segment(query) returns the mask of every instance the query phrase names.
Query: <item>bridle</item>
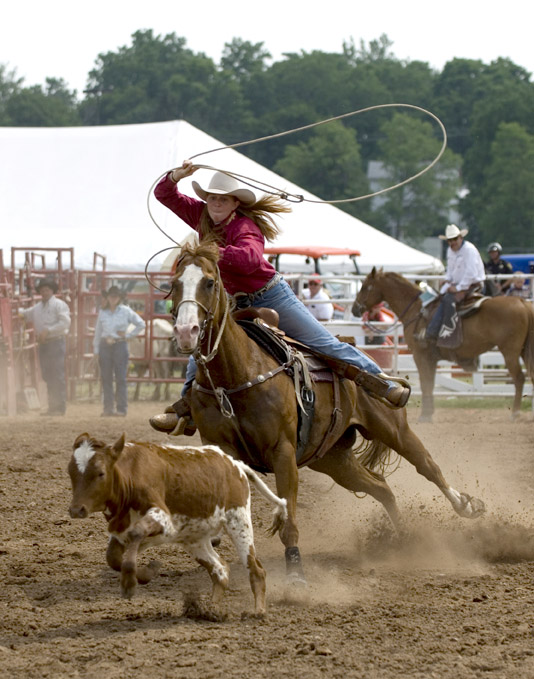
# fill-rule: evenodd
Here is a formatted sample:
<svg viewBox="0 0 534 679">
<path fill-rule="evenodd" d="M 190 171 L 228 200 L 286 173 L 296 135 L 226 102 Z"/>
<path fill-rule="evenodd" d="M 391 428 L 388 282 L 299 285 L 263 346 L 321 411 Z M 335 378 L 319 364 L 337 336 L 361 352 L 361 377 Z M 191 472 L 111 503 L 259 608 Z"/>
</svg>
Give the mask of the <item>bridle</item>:
<svg viewBox="0 0 534 679">
<path fill-rule="evenodd" d="M 387 335 L 398 328 L 401 325 L 403 325 L 403 320 L 408 312 L 416 301 L 419 299 L 421 293 L 419 291 L 409 302 L 401 314 L 397 316 L 397 320 L 390 326 L 386 329 L 379 328 L 373 325 L 371 322 L 367 321 L 366 324 L 375 334 L 382 335 Z M 408 323 L 404 324 L 404 329 L 416 321 L 421 314 L 419 313 L 409 320 Z"/>
<path fill-rule="evenodd" d="M 203 367 L 215 357 L 226 325 L 229 313 L 230 305 L 226 295 L 223 295 L 224 301 L 224 311 L 219 329 L 211 350 L 207 355 L 202 354 L 200 346 L 208 332 L 207 347 L 211 345 L 213 326 L 213 321 L 217 312 L 221 297 L 220 292 L 222 285 L 220 274 L 215 281 L 213 299 L 216 302 L 208 308 L 205 304 L 194 298 L 183 298 L 172 310 L 172 316 L 175 322 L 181 306 L 186 303 L 192 303 L 204 311 L 206 315 L 200 327 L 199 338 L 196 349 L 193 353 L 196 362 Z"/>
<path fill-rule="evenodd" d="M 200 329 L 197 347 L 193 353 L 197 365 L 202 367 L 211 386 L 210 390 L 196 383 L 194 387 L 202 392 L 214 395 L 217 401 L 222 416 L 230 420 L 243 447 L 250 460 L 255 460 L 241 432 L 240 427 L 231 402 L 228 395 L 247 389 L 262 383 L 287 369 L 288 365 L 284 364 L 241 385 L 232 389 L 227 389 L 215 386 L 207 364 L 213 360 L 217 354 L 232 306 L 230 299 L 225 293 L 221 295 L 222 283 L 219 271 L 217 267 L 217 277 L 215 283 L 213 297 L 215 301 L 209 308 L 197 299 L 191 298 L 182 299 L 172 310 L 172 316 L 175 321 L 180 307 L 185 303 L 192 303 L 203 310 L 206 315 Z M 223 298 L 224 308 L 217 336 L 212 345 L 213 321 L 218 311 L 220 299 Z M 200 347 L 207 334 L 207 347 L 212 347 L 207 355 L 203 354 Z"/>
</svg>

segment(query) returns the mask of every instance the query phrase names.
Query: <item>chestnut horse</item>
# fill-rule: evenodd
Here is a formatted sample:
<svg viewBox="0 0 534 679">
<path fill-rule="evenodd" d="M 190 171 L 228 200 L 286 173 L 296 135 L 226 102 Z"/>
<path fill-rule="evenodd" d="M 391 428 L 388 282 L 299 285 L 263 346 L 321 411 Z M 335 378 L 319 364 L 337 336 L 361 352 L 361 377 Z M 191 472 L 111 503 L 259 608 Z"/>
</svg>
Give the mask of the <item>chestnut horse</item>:
<svg viewBox="0 0 534 679">
<path fill-rule="evenodd" d="M 405 410 L 391 410 L 346 379 L 339 380 L 339 409 L 342 427 L 333 444 L 319 456 L 315 455 L 329 429 L 335 406 L 332 382 L 315 383 L 315 416 L 307 445 L 296 461 L 298 414 L 294 381 L 267 352 L 251 339 L 230 314 L 229 299 L 224 289 L 217 264 L 218 247 L 203 242 L 195 248 L 185 245 L 178 261 L 171 293 L 173 305 L 174 328 L 178 351 L 195 355 L 198 369 L 191 393 L 192 414 L 204 444 L 214 444 L 257 469 L 275 474 L 277 494 L 287 500 L 288 518 L 280 533 L 285 549 L 288 578 L 304 580 L 298 544 L 296 514 L 299 466 L 305 466 L 328 475 L 349 491 L 367 493 L 382 503 L 393 523 L 398 526 L 400 518 L 394 495 L 382 476 L 365 467 L 356 457 L 353 447 L 357 430 L 381 452 L 393 449 L 416 467 L 417 471 L 440 489 L 461 517 L 475 518 L 484 512 L 484 502 L 451 488 L 423 444 L 409 427 Z"/>
<path fill-rule="evenodd" d="M 518 297 L 498 296 L 484 300 L 477 312 L 462 320 L 463 341 L 460 347 L 454 350 L 438 347 L 434 344 L 422 343 L 415 339 L 415 335 L 427 325 L 422 316 L 421 288 L 396 273 L 379 271 L 374 268 L 363 282 L 352 308 L 353 314 L 358 315 L 382 301 L 386 302 L 404 325 L 404 337 L 413 355 L 419 374 L 422 393 L 422 409 L 420 421 L 431 422 L 434 409 L 433 392 L 437 362 L 442 359 L 465 365 L 473 362 L 479 355 L 496 347 L 502 352 L 507 368 L 514 382 L 515 390 L 512 412 L 514 419 L 519 414 L 522 392 L 525 379 L 519 359 L 523 358 L 527 371 L 534 383 L 534 312 L 531 304 Z"/>
</svg>

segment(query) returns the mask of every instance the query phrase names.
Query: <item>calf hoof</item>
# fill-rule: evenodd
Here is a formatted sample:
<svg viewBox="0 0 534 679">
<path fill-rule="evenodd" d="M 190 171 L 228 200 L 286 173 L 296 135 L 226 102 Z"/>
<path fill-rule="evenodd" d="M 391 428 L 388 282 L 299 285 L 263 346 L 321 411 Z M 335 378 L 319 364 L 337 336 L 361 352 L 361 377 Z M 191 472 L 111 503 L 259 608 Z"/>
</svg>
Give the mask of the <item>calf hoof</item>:
<svg viewBox="0 0 534 679">
<path fill-rule="evenodd" d="M 121 588 L 121 595 L 127 599 L 131 599 L 136 589 L 137 585 L 137 581 L 136 572 L 134 568 L 128 568 L 130 567 L 123 565 L 121 572 L 120 584 Z"/>
<path fill-rule="evenodd" d="M 143 585 L 148 584 L 154 577 L 158 575 L 161 564 L 160 562 L 154 560 L 150 561 L 148 565 L 138 568 L 137 573 L 137 580 L 138 584 Z"/>
<path fill-rule="evenodd" d="M 241 620 L 261 620 L 265 619 L 266 615 L 266 613 L 265 609 L 261 610 L 257 610 L 253 612 L 248 612 L 246 611 L 241 613 Z"/>
<path fill-rule="evenodd" d="M 137 585 L 137 581 L 134 576 L 133 580 L 129 579 L 126 582 L 124 578 L 121 578 L 121 594 L 123 598 L 127 599 L 131 599 L 135 593 Z"/>
</svg>

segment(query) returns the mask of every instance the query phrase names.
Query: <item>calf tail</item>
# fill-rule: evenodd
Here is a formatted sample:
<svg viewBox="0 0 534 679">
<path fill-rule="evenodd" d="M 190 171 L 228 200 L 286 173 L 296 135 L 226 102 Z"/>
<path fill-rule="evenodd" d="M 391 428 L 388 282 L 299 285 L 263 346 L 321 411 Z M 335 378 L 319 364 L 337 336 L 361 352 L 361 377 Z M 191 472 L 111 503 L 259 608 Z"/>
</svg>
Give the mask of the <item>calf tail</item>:
<svg viewBox="0 0 534 679">
<path fill-rule="evenodd" d="M 287 508 L 287 503 L 286 499 L 278 497 L 251 468 L 244 464 L 242 468 L 248 479 L 264 497 L 276 505 L 273 514 L 273 522 L 267 532 L 272 536 L 276 534 L 283 526 L 288 517 Z"/>
</svg>

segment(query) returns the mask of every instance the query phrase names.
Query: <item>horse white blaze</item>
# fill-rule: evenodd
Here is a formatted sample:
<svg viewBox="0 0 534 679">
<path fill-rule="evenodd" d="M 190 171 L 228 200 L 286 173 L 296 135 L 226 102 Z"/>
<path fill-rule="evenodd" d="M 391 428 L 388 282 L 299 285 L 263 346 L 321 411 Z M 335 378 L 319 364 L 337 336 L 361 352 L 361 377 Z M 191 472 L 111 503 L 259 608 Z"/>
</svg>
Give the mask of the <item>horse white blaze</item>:
<svg viewBox="0 0 534 679">
<path fill-rule="evenodd" d="M 199 306 L 192 301 L 184 301 L 179 307 L 173 329 L 176 339 L 178 350 L 184 353 L 192 352 L 196 347 L 200 330 L 200 322 L 198 314 Z M 190 264 L 185 268 L 181 278 L 183 289 L 183 293 L 182 300 L 195 300 L 198 286 L 203 276 L 202 270 L 198 265 Z"/>
</svg>

